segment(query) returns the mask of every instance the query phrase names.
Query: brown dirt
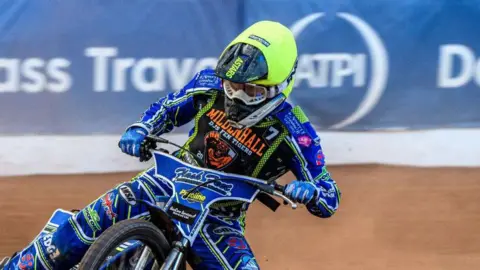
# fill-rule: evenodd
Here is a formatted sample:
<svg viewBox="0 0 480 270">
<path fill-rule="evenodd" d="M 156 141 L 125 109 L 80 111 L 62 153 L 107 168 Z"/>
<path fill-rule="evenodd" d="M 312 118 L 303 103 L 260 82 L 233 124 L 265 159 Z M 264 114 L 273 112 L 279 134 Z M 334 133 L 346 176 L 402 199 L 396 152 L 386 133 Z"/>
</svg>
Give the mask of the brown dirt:
<svg viewBox="0 0 480 270">
<path fill-rule="evenodd" d="M 284 205 L 275 214 L 259 203 L 253 205 L 247 217 L 247 235 L 262 269 L 346 269 L 391 270 L 443 269 L 447 270 L 477 269 L 480 263 L 480 169 L 429 169 L 374 166 L 342 166 L 329 168 L 343 193 L 343 198 L 338 212 L 331 219 L 320 219 L 311 215 L 303 208 L 293 210 Z M 0 256 L 9 255 L 14 251 L 23 247 L 37 234 L 51 214 L 57 208 L 71 209 L 82 207 L 115 184 L 129 179 L 134 173 L 122 174 L 59 176 L 13 177 L 0 179 Z"/>
</svg>

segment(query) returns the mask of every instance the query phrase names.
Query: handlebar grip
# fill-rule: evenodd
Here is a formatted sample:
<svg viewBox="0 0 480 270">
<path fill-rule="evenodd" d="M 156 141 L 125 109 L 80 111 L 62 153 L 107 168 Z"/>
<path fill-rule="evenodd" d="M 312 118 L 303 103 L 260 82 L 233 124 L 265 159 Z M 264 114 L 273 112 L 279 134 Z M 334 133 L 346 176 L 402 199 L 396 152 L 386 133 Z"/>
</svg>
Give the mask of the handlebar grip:
<svg viewBox="0 0 480 270">
<path fill-rule="evenodd" d="M 275 190 L 281 192 L 283 194 L 284 194 L 285 186 L 282 185 L 277 183 L 274 183 L 274 186 Z"/>
<path fill-rule="evenodd" d="M 285 195 L 285 188 L 287 188 L 283 185 L 276 183 L 274 183 L 274 189 L 277 191 L 281 192 L 281 194 Z M 284 205 L 288 205 L 288 202 L 284 200 L 283 203 Z"/>
<path fill-rule="evenodd" d="M 150 150 L 151 149 L 156 147 L 155 142 L 148 140 L 144 140 L 141 145 L 140 148 L 140 155 L 139 159 L 141 163 L 142 162 L 150 160 L 152 157 Z"/>
</svg>

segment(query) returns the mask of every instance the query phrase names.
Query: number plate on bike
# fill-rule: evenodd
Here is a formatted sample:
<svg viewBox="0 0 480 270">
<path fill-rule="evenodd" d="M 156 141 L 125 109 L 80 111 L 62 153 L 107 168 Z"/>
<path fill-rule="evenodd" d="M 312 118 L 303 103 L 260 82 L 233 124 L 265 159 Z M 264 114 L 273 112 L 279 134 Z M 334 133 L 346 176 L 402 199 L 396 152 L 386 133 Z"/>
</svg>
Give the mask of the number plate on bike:
<svg viewBox="0 0 480 270">
<path fill-rule="evenodd" d="M 194 221 L 200 212 L 199 210 L 191 208 L 181 204 L 174 202 L 172 204 L 167 211 L 168 214 L 173 218 L 182 222 L 186 224 L 193 225 Z"/>
</svg>

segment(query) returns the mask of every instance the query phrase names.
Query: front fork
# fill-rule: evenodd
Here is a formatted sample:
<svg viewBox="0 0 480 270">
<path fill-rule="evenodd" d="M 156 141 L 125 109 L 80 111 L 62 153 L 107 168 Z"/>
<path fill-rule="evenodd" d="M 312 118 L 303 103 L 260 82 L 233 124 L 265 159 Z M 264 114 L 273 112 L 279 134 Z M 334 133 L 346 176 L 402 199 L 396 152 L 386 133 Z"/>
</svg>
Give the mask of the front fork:
<svg viewBox="0 0 480 270">
<path fill-rule="evenodd" d="M 185 256 L 185 252 L 188 247 L 189 241 L 185 238 L 183 238 L 179 241 L 173 242 L 173 247 L 166 258 L 162 266 L 160 268 L 156 260 L 152 268 L 154 270 L 177 270 L 180 266 Z M 141 255 L 136 265 L 135 270 L 144 269 L 149 259 L 152 254 L 150 248 L 146 247 L 143 250 Z"/>
<path fill-rule="evenodd" d="M 175 241 L 173 244 L 173 249 L 171 250 L 160 270 L 177 270 L 180 266 L 185 256 L 185 252 L 188 247 L 189 241 L 185 238 L 183 238 L 179 241 Z"/>
</svg>

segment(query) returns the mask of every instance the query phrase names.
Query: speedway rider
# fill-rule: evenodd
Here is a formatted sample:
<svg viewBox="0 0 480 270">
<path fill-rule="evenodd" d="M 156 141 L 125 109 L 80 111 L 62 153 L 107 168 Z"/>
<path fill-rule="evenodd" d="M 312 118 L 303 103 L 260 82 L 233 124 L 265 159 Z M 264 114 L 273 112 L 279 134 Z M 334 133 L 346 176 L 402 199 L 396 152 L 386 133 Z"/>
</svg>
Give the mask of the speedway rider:
<svg viewBox="0 0 480 270">
<path fill-rule="evenodd" d="M 225 172 L 241 174 L 273 181 L 291 170 L 298 180 L 286 184 L 285 195 L 294 201 L 304 204 L 310 213 L 321 218 L 328 218 L 334 214 L 339 204 L 340 192 L 325 166 L 325 159 L 320 143 L 320 139 L 300 107 L 292 107 L 286 100 L 293 90 L 297 60 L 297 49 L 295 40 L 289 29 L 277 22 L 261 21 L 252 25 L 235 38 L 222 52 L 215 70 L 208 69 L 200 71 L 183 89 L 159 99 L 146 110 L 139 121 L 131 125 L 120 139 L 119 146 L 123 152 L 136 157 L 140 156 L 141 145 L 147 134 L 159 135 L 169 132 L 174 128 L 194 120 L 195 124 L 185 145 L 189 152 L 181 150 L 175 153 L 179 159 L 199 165 L 195 159 L 200 158 L 207 167 Z M 144 205 L 129 205 L 115 187 L 67 220 L 53 233 L 37 239 L 11 259 L 3 262 L 7 270 L 21 266 L 25 269 L 67 269 L 78 263 L 96 237 L 114 223 L 127 218 L 143 218 L 149 213 Z M 258 265 L 244 235 L 247 202 L 233 201 L 215 203 L 192 248 L 192 256 L 188 261 L 196 269 L 259 269 Z M 166 183 L 154 176 L 153 168 L 139 174 L 128 183 L 136 198 L 153 200 L 155 196 L 164 195 L 171 196 L 172 189 Z M 25 265 L 27 258 L 32 262 Z"/>
</svg>

